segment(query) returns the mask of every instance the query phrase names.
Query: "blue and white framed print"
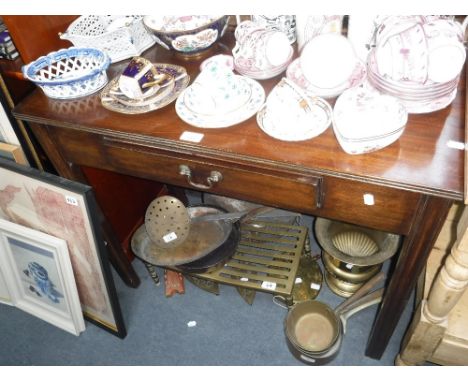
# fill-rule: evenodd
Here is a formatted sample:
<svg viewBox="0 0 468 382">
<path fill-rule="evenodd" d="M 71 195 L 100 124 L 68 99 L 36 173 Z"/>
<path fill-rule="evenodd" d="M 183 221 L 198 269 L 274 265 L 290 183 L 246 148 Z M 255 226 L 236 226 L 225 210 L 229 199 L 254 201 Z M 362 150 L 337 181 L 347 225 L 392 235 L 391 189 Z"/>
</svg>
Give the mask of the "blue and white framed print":
<svg viewBox="0 0 468 382">
<path fill-rule="evenodd" d="M 79 335 L 85 328 L 84 320 L 67 245 L 65 240 L 41 232 L 0 218 L 0 265 L 10 296 L 12 305 L 75 335 Z"/>
</svg>

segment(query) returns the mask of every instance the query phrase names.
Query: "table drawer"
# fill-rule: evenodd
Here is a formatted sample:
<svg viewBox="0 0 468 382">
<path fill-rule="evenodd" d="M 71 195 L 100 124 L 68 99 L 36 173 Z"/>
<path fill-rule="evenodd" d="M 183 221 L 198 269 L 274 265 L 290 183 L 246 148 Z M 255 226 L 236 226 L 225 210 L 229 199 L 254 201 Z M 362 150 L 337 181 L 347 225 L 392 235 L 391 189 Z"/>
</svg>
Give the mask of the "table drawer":
<svg viewBox="0 0 468 382">
<path fill-rule="evenodd" d="M 417 193 L 359 181 L 327 176 L 324 178 L 323 191 L 324 195 L 322 207 L 316 214 L 331 219 L 339 220 L 376 229 L 404 235 L 408 234 L 420 202 L 421 195 Z"/>
<path fill-rule="evenodd" d="M 307 176 L 286 172 L 273 173 L 269 170 L 267 175 L 259 169 L 224 161 L 209 159 L 188 154 L 175 153 L 112 139 L 104 139 L 105 155 L 115 171 L 124 172 L 135 176 L 150 177 L 161 182 L 193 189 L 225 195 L 235 198 L 246 200 L 282 208 L 312 213 L 322 205 L 322 178 L 318 176 Z"/>
</svg>

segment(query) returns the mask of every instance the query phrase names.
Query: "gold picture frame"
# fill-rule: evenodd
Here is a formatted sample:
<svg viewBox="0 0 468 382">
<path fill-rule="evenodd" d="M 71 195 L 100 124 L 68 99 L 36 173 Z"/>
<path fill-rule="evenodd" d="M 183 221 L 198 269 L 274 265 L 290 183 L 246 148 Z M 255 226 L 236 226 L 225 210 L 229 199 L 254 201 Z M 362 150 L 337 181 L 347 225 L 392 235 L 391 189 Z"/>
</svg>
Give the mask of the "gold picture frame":
<svg viewBox="0 0 468 382">
<path fill-rule="evenodd" d="M 27 160 L 21 147 L 21 146 L 11 144 L 2 142 L 0 142 L 0 158 L 2 158 L 13 161 L 19 164 L 24 165 L 29 165 L 28 161 Z"/>
</svg>

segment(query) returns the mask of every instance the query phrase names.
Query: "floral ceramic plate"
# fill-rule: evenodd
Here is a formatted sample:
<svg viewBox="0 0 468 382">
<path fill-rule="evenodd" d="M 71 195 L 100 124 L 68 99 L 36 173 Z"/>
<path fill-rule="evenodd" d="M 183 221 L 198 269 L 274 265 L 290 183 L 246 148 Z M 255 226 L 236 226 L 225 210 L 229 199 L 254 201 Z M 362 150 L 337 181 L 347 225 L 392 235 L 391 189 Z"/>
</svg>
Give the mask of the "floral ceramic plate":
<svg viewBox="0 0 468 382">
<path fill-rule="evenodd" d="M 245 77 L 240 77 L 242 81 L 244 81 L 251 87 L 251 95 L 247 103 L 242 107 L 233 111 L 228 113 L 209 115 L 197 113 L 188 108 L 185 102 L 185 90 L 181 93 L 176 102 L 175 108 L 178 115 L 183 121 L 193 126 L 203 128 L 224 128 L 238 124 L 248 119 L 257 113 L 265 101 L 265 92 L 262 86 L 255 80 Z"/>
<path fill-rule="evenodd" d="M 366 78 L 367 70 L 366 72 L 366 67 L 362 61 L 357 60 L 353 71 L 349 78 L 338 86 L 331 88 L 320 88 L 311 83 L 304 75 L 301 66 L 300 59 L 298 58 L 291 63 L 287 69 L 286 73 L 286 77 L 304 90 L 310 95 L 318 96 L 326 98 L 335 98 L 347 89 L 360 85 Z"/>
<path fill-rule="evenodd" d="M 140 114 L 145 113 L 159 109 L 173 102 L 188 85 L 190 78 L 187 74 L 185 69 L 181 66 L 168 64 L 154 64 L 154 65 L 159 74 L 163 73 L 169 75 L 174 80 L 168 82 L 168 86 L 162 89 L 154 95 L 143 100 L 133 100 L 120 93 L 118 83 L 118 77 L 114 78 L 103 90 L 100 94 L 102 106 L 110 110 L 125 114 Z"/>
</svg>

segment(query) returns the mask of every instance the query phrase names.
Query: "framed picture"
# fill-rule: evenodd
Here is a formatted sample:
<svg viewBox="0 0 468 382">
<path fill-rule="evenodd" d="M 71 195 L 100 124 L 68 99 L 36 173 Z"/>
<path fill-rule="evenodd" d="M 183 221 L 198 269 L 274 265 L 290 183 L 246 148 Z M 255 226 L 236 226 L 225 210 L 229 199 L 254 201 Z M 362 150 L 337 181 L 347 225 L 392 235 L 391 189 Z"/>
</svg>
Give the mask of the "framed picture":
<svg viewBox="0 0 468 382">
<path fill-rule="evenodd" d="M 67 244 L 83 313 L 86 319 L 120 337 L 125 337 L 126 332 L 112 276 L 106 247 L 101 232 L 103 217 L 99 209 L 90 186 L 75 182 L 0 158 L 0 218 L 16 223 L 64 240 Z"/>
<path fill-rule="evenodd" d="M 0 267 L 0 303 L 10 305 L 12 305 L 11 295 L 7 286 L 5 278 L 2 271 L 1 266 Z"/>
<path fill-rule="evenodd" d="M 0 158 L 2 158 L 10 160 L 20 164 L 27 165 L 28 165 L 28 163 L 23 152 L 22 148 L 19 146 L 6 143 L 0 142 Z"/>
<path fill-rule="evenodd" d="M 67 245 L 64 240 L 49 235 L 5 220 L 0 219 L 0 266 L 4 274 L 12 305 L 75 335 L 79 335 L 85 328 L 83 316 Z"/>
<path fill-rule="evenodd" d="M 20 143 L 17 136 L 16 135 L 4 108 L 3 104 L 0 103 L 0 141 L 7 143 L 18 145 L 20 145 Z"/>
</svg>

